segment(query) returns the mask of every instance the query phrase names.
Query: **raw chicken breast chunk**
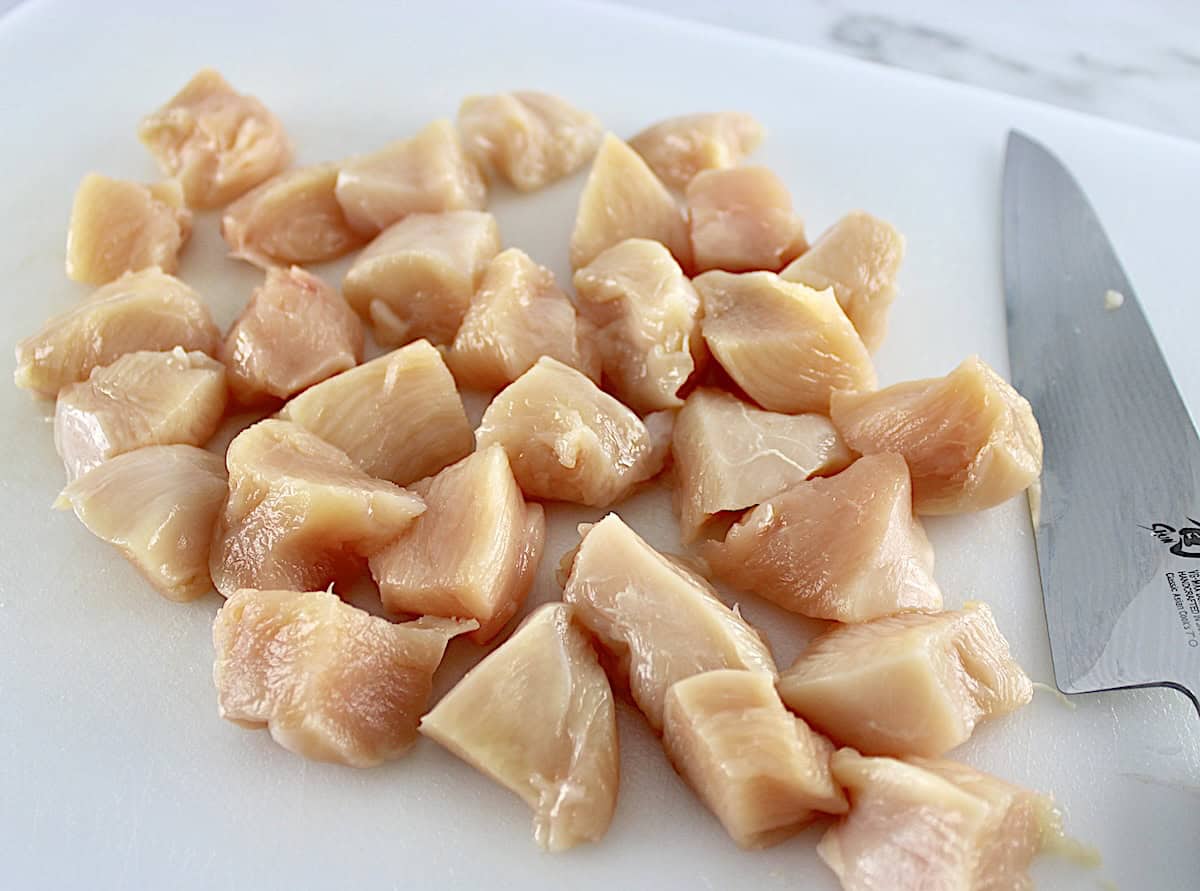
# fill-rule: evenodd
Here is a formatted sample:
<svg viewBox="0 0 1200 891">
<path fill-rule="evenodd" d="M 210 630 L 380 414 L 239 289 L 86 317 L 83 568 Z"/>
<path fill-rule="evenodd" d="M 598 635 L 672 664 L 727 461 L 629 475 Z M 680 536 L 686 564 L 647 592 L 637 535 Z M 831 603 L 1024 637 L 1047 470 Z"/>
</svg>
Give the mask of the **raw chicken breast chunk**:
<svg viewBox="0 0 1200 891">
<path fill-rule="evenodd" d="M 807 249 L 803 223 L 793 210 L 791 197 L 786 187 L 774 173 L 763 167 L 746 167 L 700 172 L 689 182 L 686 193 L 694 268 L 699 272 L 716 269 L 734 272 L 761 270 L 778 271 Z"/>
<path fill-rule="evenodd" d="M 562 851 L 584 841 L 598 841 L 606 833 L 615 809 L 619 778 L 618 738 L 611 687 L 583 630 L 573 622 L 569 606 L 548 603 L 531 614 L 512 636 L 468 673 L 421 722 L 419 730 L 486 775 L 515 793 L 534 811 L 533 832 L 536 842 L 547 851 Z"/>
<path fill-rule="evenodd" d="M 661 121 L 640 132 L 630 140 L 630 146 L 641 155 L 660 179 L 670 187 L 683 190 L 700 171 L 734 167 L 743 157 L 756 149 L 763 139 L 763 127 L 749 114 L 737 112 L 718 112 L 685 115 Z"/>
</svg>

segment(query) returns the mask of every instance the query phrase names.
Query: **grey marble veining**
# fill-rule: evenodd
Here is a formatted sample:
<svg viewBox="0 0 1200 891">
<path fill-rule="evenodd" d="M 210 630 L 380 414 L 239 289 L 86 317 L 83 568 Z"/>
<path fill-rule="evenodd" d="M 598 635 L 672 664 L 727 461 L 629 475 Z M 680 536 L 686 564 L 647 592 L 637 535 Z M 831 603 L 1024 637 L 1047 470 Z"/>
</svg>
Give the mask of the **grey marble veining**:
<svg viewBox="0 0 1200 891">
<path fill-rule="evenodd" d="M 1200 141 L 1200 0 L 1017 0 L 1000 4 L 966 3 L 955 0 L 911 0 L 903 4 L 882 0 L 750 0 L 736 4 L 723 0 L 605 0 L 820 48 L 1031 98 Z"/>
</svg>

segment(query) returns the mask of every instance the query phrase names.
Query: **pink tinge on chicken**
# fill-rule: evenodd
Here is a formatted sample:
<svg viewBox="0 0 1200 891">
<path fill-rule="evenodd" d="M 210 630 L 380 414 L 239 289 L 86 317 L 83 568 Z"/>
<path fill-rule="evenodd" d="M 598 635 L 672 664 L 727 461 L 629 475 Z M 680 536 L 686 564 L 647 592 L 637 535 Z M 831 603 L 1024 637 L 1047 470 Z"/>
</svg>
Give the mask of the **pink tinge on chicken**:
<svg viewBox="0 0 1200 891">
<path fill-rule="evenodd" d="M 991 508 L 1024 491 L 1040 477 L 1044 449 L 1038 423 L 1027 400 L 977 356 L 972 356 L 943 378 L 902 382 L 875 392 L 834 392 L 829 413 L 850 446 L 861 453 L 894 452 L 904 456 L 911 470 L 915 510 L 923 514 L 952 514 Z"/>
<path fill-rule="evenodd" d="M 756 630 L 723 603 L 705 580 L 676 560 L 657 552 L 613 513 L 595 524 L 580 526 L 582 539 L 576 551 L 563 559 L 563 598 L 601 647 L 612 675 L 628 687 L 633 699 L 656 731 L 662 731 L 664 704 L 669 688 L 680 680 L 702 672 L 726 668 L 763 672 L 773 677 L 777 669 L 768 647 Z"/>
<path fill-rule="evenodd" d="M 361 321 L 335 289 L 299 267 L 288 269 L 273 266 L 225 337 L 220 354 L 229 371 L 230 389 L 241 404 L 253 405 L 289 397 L 340 372 L 355 367 L 363 356 L 364 334 Z"/>
<path fill-rule="evenodd" d="M 593 344 L 594 332 L 590 324 L 578 317 L 575 307 L 559 286 L 550 270 L 536 263 L 520 249 L 512 248 L 497 254 L 490 262 L 447 355 L 447 360 L 458 382 L 467 387 L 496 391 L 517 379 L 542 356 L 549 356 L 579 370 L 596 382 L 600 380 L 600 363 Z"/>
<path fill-rule="evenodd" d="M 122 453 L 88 470 L 68 485 L 55 503 L 57 509 L 71 508 L 92 534 L 116 547 L 164 598 L 181 602 L 200 598 L 214 588 L 209 574 L 209 554 L 213 530 L 227 494 L 226 473 L 220 457 L 193 445 L 153 445 Z"/>
<path fill-rule="evenodd" d="M 869 350 L 874 351 L 881 345 L 886 333 L 888 312 L 895 296 L 895 280 L 904 255 L 905 243 L 903 236 L 889 223 L 857 210 L 846 215 L 822 235 L 810 248 L 781 272 L 782 278 L 804 284 L 816 290 L 832 287 L 839 302 Z"/>
<path fill-rule="evenodd" d="M 802 481 L 759 504 L 729 530 L 723 542 L 707 542 L 703 553 L 716 576 L 737 587 L 760 595 L 784 608 L 814 618 L 846 622 L 861 622 L 909 610 L 940 610 L 943 598 L 933 575 L 934 553 L 922 526 L 914 516 L 908 470 L 903 458 L 892 453 L 863 457 L 835 476 Z"/>
<path fill-rule="evenodd" d="M 689 395 L 674 424 L 672 451 L 678 488 L 681 535 L 685 543 L 694 541 L 714 517 L 754 506 L 815 475 L 833 474 L 851 463 L 851 453 L 828 418 L 816 413 L 791 415 L 762 410 L 720 390 L 701 387 Z"/>
<path fill-rule="evenodd" d="M 227 404 L 227 377 L 224 365 L 199 351 L 187 352 L 178 346 L 170 352 L 129 352 L 107 366 L 94 368 L 87 380 L 61 388 L 55 406 L 54 437 L 56 449 L 63 461 L 70 481 L 96 466 L 120 454 L 151 445 L 182 444 L 202 446 L 216 433 Z"/>
<path fill-rule="evenodd" d="M 371 237 L 411 214 L 484 209 L 487 198 L 486 185 L 477 166 L 465 153 L 457 131 L 448 120 L 437 120 L 409 139 L 396 141 L 373 153 L 348 159 L 342 163 L 337 177 L 336 196 L 350 225 L 364 235 Z"/>
<path fill-rule="evenodd" d="M 107 284 L 125 273 L 155 267 L 174 274 L 178 266 L 178 256 L 191 233 L 192 214 L 184 205 L 182 188 L 177 181 L 169 180 L 148 186 L 92 173 L 84 177 L 75 195 L 67 236 L 66 273 L 73 280 L 95 285 Z"/>
<path fill-rule="evenodd" d="M 905 613 L 860 624 L 840 626 L 816 638 L 779 680 L 781 698 L 791 709 L 836 742 L 869 754 L 937 757 L 966 741 L 980 721 L 1012 712 L 1032 699 L 1032 683 L 1010 654 L 1009 647 L 986 604 L 970 602 L 962 610 L 939 613 Z"/>
<path fill-rule="evenodd" d="M 830 290 L 818 292 L 765 271 L 736 274 L 712 270 L 693 280 L 703 304 L 702 333 L 716 361 L 747 394 L 765 409 L 785 413 L 828 412 L 832 392 L 842 389 L 871 390 L 876 386 L 876 376 L 869 353 Z"/>
<path fill-rule="evenodd" d="M 1061 834 L 1061 820 L 1050 799 L 955 762 L 912 758 L 864 757 L 850 748 L 835 752 L 830 762 L 835 780 L 845 787 L 851 802 L 850 812 L 825 834 L 817 848 L 819 856 L 837 875 L 845 891 L 1029 891 L 1033 886 L 1027 867 L 1049 839 Z"/>
<path fill-rule="evenodd" d="M 383 231 L 356 259 L 344 278 L 343 292 L 350 305 L 373 326 L 376 339 L 383 345 L 398 346 L 423 337 L 438 345 L 452 343 L 489 264 L 501 248 L 495 217 L 488 213 L 466 210 L 435 214 L 413 214 Z"/>
<path fill-rule="evenodd" d="M 336 164 L 326 163 L 282 172 L 258 186 L 228 206 L 222 216 L 221 233 L 230 248 L 230 255 L 267 269 L 278 265 L 318 263 L 336 259 L 362 246 L 368 239 L 350 227 L 334 193 L 339 168 Z"/>
<path fill-rule="evenodd" d="M 215 617 L 212 636 L 216 655 L 213 673 L 220 716 L 249 729 L 266 728 L 279 745 L 306 758 L 367 768 L 404 755 L 416 740 L 418 721 L 427 707 L 434 674 L 450 639 L 475 627 L 474 622 L 426 617 L 404 624 L 395 624 L 342 602 L 335 594 L 326 591 L 260 590 L 234 591 Z"/>
<path fill-rule="evenodd" d="M 727 669 L 700 673 L 676 682 L 666 691 L 663 742 L 671 762 L 716 816 L 739 846 L 752 850 L 776 844 L 795 834 L 822 814 L 844 814 L 849 807 L 842 792 L 831 776 L 829 762 L 835 747 L 786 710 L 774 688 L 775 678 L 769 673 Z"/>
<path fill-rule="evenodd" d="M 540 504 L 527 504 L 513 476 L 505 452 L 497 445 L 474 453 L 437 474 L 410 487 L 425 501 L 426 511 L 381 550 L 370 556 L 371 573 L 379 586 L 383 607 L 392 613 L 477 619 L 479 627 L 471 636 L 479 644 L 492 639 L 520 609 L 532 586 L 545 539 L 545 516 Z"/>
<path fill-rule="evenodd" d="M 531 498 L 566 501 L 597 507 L 608 506 L 629 494 L 635 485 L 656 475 L 662 468 L 667 455 L 670 436 L 669 419 L 655 414 L 643 421 L 634 412 L 603 391 L 580 372 L 548 357 L 542 357 L 532 368 L 496 396 L 484 414 L 476 433 L 477 449 L 494 444 L 503 445 L 521 489 Z"/>
<path fill-rule="evenodd" d="M 691 283 L 669 251 L 660 243 L 644 239 L 628 239 L 607 249 L 573 275 L 581 314 L 596 328 L 595 339 L 607 384 L 619 398 L 636 411 L 644 413 L 677 407 L 683 403 L 677 394 L 707 357 L 699 329 L 700 301 Z"/>
<path fill-rule="evenodd" d="M 610 132 L 605 135 L 581 194 L 569 249 L 571 266 L 575 269 L 588 265 L 604 250 L 628 238 L 642 238 L 657 241 L 666 246 L 685 270 L 691 269 L 691 249 L 685 215 L 672 195 L 637 153 Z"/>
<path fill-rule="evenodd" d="M 63 386 L 87 379 L 94 368 L 110 365 L 126 353 L 141 351 L 167 351 L 176 347 L 216 355 L 221 336 L 206 305 L 196 292 L 179 280 L 155 268 L 126 274 L 95 292 L 91 297 L 47 321 L 40 332 L 19 342 L 16 347 L 17 368 L 14 377 L 17 385 L 43 397 L 54 398 Z"/>
<path fill-rule="evenodd" d="M 478 663 L 421 721 L 420 731 L 489 777 L 517 794 L 533 811 L 534 840 L 544 849 L 555 853 L 586 841 L 599 841 L 607 831 L 615 809 L 619 779 L 618 739 L 612 690 L 584 631 L 573 621 L 570 608 L 560 603 L 544 605 L 529 615 L 508 640 Z"/>
<path fill-rule="evenodd" d="M 280 418 L 292 421 L 344 452 L 367 474 L 402 485 L 427 477 L 471 453 L 474 439 L 464 406 L 441 354 L 424 339 L 381 356 L 320 383 L 291 399 L 280 412 Z"/>
<path fill-rule="evenodd" d="M 574 172 L 588 162 L 598 149 L 603 130 L 597 118 L 557 96 L 535 91 L 517 91 L 509 93 L 467 97 L 460 105 L 457 124 L 467 154 L 483 168 L 497 173 L 523 193 L 537 190 Z"/>
<path fill-rule="evenodd" d="M 228 597 L 240 588 L 313 590 L 353 579 L 365 569 L 366 557 L 399 535 L 426 507 L 419 497 L 391 483 L 368 476 L 345 453 L 293 423 L 269 418 L 246 429 L 231 442 L 226 458 L 229 475 L 229 495 L 214 535 L 210 566 L 216 590 Z"/>
<path fill-rule="evenodd" d="M 737 112 L 718 112 L 686 115 L 663 120 L 640 132 L 630 140 L 630 144 L 664 183 L 675 189 L 684 190 L 695 176 L 702 171 L 734 167 L 743 157 L 756 149 L 763 139 L 763 127 L 749 114 Z"/>
<path fill-rule="evenodd" d="M 762 270 L 777 272 L 807 249 L 803 223 L 793 210 L 791 197 L 786 187 L 774 173 L 762 166 L 703 171 L 690 180 L 686 193 L 694 267 L 699 272 L 714 269 L 736 272 Z"/>
<path fill-rule="evenodd" d="M 287 167 L 292 157 L 291 145 L 280 121 L 256 98 L 237 93 L 216 70 L 203 69 L 174 97 L 162 108 L 144 118 L 138 128 L 138 137 L 154 157 L 165 174 L 180 181 L 188 207 L 204 209 L 223 206 Z"/>
</svg>

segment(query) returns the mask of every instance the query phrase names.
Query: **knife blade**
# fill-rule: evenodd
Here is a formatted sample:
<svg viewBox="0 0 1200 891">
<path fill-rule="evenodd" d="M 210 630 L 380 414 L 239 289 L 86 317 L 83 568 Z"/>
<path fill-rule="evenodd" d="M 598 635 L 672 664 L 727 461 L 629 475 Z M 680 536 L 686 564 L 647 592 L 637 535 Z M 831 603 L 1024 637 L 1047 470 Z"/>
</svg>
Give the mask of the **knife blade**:
<svg viewBox="0 0 1200 891">
<path fill-rule="evenodd" d="M 1030 401 L 1045 440 L 1039 509 L 1034 509 L 1035 539 L 1056 683 L 1067 694 L 1146 686 L 1168 686 L 1187 694 L 1200 712 L 1200 519 L 1200 453 L 1200 440 L 1132 287 L 1089 201 L 1065 166 L 1040 144 L 1016 130 L 1009 133 L 1004 171 L 1003 256 L 1009 349 L 1014 386 Z"/>
</svg>

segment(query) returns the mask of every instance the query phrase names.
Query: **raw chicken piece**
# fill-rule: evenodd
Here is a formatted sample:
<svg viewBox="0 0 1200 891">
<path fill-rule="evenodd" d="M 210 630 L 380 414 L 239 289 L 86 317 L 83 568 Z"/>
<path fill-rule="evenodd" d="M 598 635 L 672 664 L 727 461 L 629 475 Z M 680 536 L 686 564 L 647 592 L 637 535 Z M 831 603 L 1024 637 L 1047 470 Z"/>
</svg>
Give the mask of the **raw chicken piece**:
<svg viewBox="0 0 1200 891">
<path fill-rule="evenodd" d="M 721 512 L 742 510 L 754 506 L 815 475 L 829 475 L 849 465 L 852 456 L 829 419 L 819 414 L 788 415 L 762 410 L 720 390 L 702 388 L 691 393 L 675 421 L 672 448 L 678 482 L 681 534 L 685 543 L 694 541 L 708 522 Z"/>
<path fill-rule="evenodd" d="M 778 271 L 807 249 L 802 219 L 793 212 L 791 196 L 781 180 L 765 166 L 702 171 L 688 183 L 686 194 L 694 268 L 698 271 L 721 269 L 733 272 L 759 270 Z"/>
<path fill-rule="evenodd" d="M 908 610 L 940 610 L 943 596 L 933 576 L 934 552 L 919 521 L 913 516 L 910 480 L 906 464 L 899 455 L 881 454 L 862 458 L 835 476 L 801 482 L 762 502 L 728 531 L 723 543 L 707 542 L 703 553 L 714 573 L 726 582 L 769 599 L 784 608 L 810 617 L 845 622 L 862 622 Z"/>
<path fill-rule="evenodd" d="M 337 164 L 325 163 L 280 173 L 255 188 L 227 207 L 221 218 L 221 234 L 230 248 L 230 255 L 268 269 L 276 265 L 319 263 L 338 258 L 360 247 L 368 239 L 350 227 L 334 193 L 338 172 Z"/>
<path fill-rule="evenodd" d="M 1001 503 L 1028 488 L 1041 474 L 1043 448 L 1039 427 L 1028 402 L 981 359 L 973 355 L 945 377 L 905 382 L 874 392 L 835 392 L 830 407 L 831 417 L 850 447 L 864 454 L 893 451 L 904 456 L 911 470 L 915 510 L 924 514 L 950 514 L 985 509 Z"/>
<path fill-rule="evenodd" d="M 426 508 L 422 500 L 398 486 L 367 476 L 343 452 L 289 421 L 269 419 L 250 426 L 231 442 L 226 457 L 229 474 L 229 496 L 214 536 L 209 568 L 216 588 L 227 597 L 240 588 L 266 589 L 283 586 L 299 591 L 321 588 L 361 570 L 366 557 L 394 538 Z"/>
<path fill-rule="evenodd" d="M 183 89 L 162 108 L 144 118 L 138 128 L 138 136 L 166 174 L 180 181 L 187 204 L 191 207 L 205 209 L 223 206 L 288 166 L 292 156 L 292 149 L 281 122 L 256 98 L 237 93 L 216 70 L 202 68 Z"/>
<path fill-rule="evenodd" d="M 693 280 L 703 304 L 702 330 L 705 341 L 720 365 L 751 398 L 769 410 L 791 413 L 813 411 L 828 412 L 831 392 L 840 389 L 874 389 L 876 375 L 866 348 L 834 297 L 833 290 L 818 291 L 784 280 L 771 272 L 730 273 L 713 270 Z"/>
<path fill-rule="evenodd" d="M 336 196 L 351 226 L 366 236 L 374 235 L 410 214 L 483 209 L 486 205 L 486 185 L 478 168 L 465 154 L 457 132 L 449 120 L 437 120 L 411 138 L 394 142 L 374 153 L 349 159 L 343 163 L 337 178 Z"/>
<path fill-rule="evenodd" d="M 474 627 L 475 623 L 428 617 L 404 624 L 394 624 L 342 602 L 335 594 L 326 591 L 238 590 L 218 612 L 212 628 L 216 656 L 213 674 L 220 716 L 253 730 L 266 726 L 274 740 L 288 750 L 314 760 L 335 762 L 355 767 L 372 767 L 405 754 L 416 739 L 418 720 L 427 707 L 433 673 L 441 662 L 448 640 Z"/>
<path fill-rule="evenodd" d="M 997 628 L 987 605 L 973 602 L 958 611 L 933 614 L 907 613 L 856 625 L 839 626 L 816 639 L 780 679 L 779 690 L 785 703 L 810 723 L 836 741 L 870 754 L 939 756 L 967 740 L 980 720 L 1010 712 L 1032 699 L 1032 683 L 1010 655 L 1008 643 Z"/>
<path fill-rule="evenodd" d="M 213 435 L 222 420 L 227 400 L 225 366 L 200 351 L 188 352 L 178 347 L 169 352 L 140 351 L 126 354 L 107 366 L 94 368 L 87 381 L 66 385 L 59 393 L 55 409 L 54 436 L 56 449 L 63 461 L 70 481 L 105 461 L 125 452 L 151 445 L 184 444 L 202 447 Z"/>
<path fill-rule="evenodd" d="M 533 834 L 540 847 L 560 852 L 584 841 L 598 841 L 607 831 L 615 808 L 619 779 L 618 741 L 612 690 L 583 631 L 572 620 L 569 606 L 548 603 L 531 614 L 507 641 L 486 657 L 455 686 L 422 721 L 419 730 L 492 779 L 516 793 L 534 811 Z"/>
<path fill-rule="evenodd" d="M 869 350 L 874 351 L 881 345 L 886 333 L 888 311 L 895 295 L 895 279 L 904 256 L 905 242 L 903 236 L 888 223 L 858 210 L 844 217 L 822 235 L 811 248 L 783 270 L 781 277 L 820 290 L 832 287 L 839 302 Z"/>
<path fill-rule="evenodd" d="M 676 189 L 684 190 L 694 176 L 704 170 L 734 167 L 743 157 L 756 149 L 763 139 L 763 128 L 753 116 L 738 112 L 720 112 L 687 115 L 664 120 L 640 132 L 630 140 L 630 144 L 645 160 L 663 182 Z"/>
<path fill-rule="evenodd" d="M 816 849 L 824 862 L 837 874 L 844 891 L 1029 891 L 1033 886 L 1026 870 L 1049 836 L 1053 836 L 1059 819 L 1049 799 L 953 761 L 864 757 L 849 748 L 835 752 L 831 764 L 836 781 L 847 788 L 852 804 L 850 814 L 827 832 Z"/>
<path fill-rule="evenodd" d="M 542 553 L 545 535 L 544 511 L 540 504 L 526 504 L 511 471 L 505 451 L 498 445 L 476 452 L 411 488 L 426 501 L 427 511 L 394 540 L 370 558 L 370 569 L 379 587 L 384 608 L 393 613 L 472 618 L 480 623 L 471 638 L 481 644 L 494 637 L 519 610 L 531 588 Z"/>
<path fill-rule="evenodd" d="M 598 119 L 555 95 L 532 91 L 517 91 L 493 95 L 468 97 L 461 103 L 458 114 L 458 126 L 467 153 L 483 168 L 497 171 L 518 190 L 528 192 L 539 189 L 574 172 L 585 164 L 597 151 L 603 131 Z"/>
<path fill-rule="evenodd" d="M 149 186 L 90 173 L 82 180 L 74 199 L 67 238 L 66 273 L 72 280 L 97 285 L 105 284 L 128 272 L 153 267 L 172 273 L 177 270 L 179 253 L 191 233 L 192 215 L 183 204 L 183 192 L 177 181 L 169 180 Z"/>
<path fill-rule="evenodd" d="M 227 334 L 220 355 L 229 370 L 231 391 L 242 404 L 251 405 L 275 399 L 285 399 L 333 375 L 352 368 L 362 359 L 364 344 L 363 325 L 338 292 L 323 281 L 299 267 L 269 267 L 264 283 L 253 292 L 249 302 Z"/>
<path fill-rule="evenodd" d="M 179 602 L 195 600 L 212 590 L 208 564 L 213 528 L 227 493 L 225 470 L 220 457 L 192 445 L 153 445 L 124 453 L 95 467 L 70 483 L 55 502 L 56 509 L 71 508 L 93 534 L 116 547 L 164 597 Z"/>
<path fill-rule="evenodd" d="M 574 274 L 574 285 L 578 294 L 580 314 L 598 328 L 596 339 L 606 379 L 618 397 L 638 413 L 677 407 L 683 403 L 677 394 L 706 356 L 699 328 L 700 303 L 698 295 L 674 258 L 661 243 L 644 239 L 628 239 L 610 247 Z"/>
<path fill-rule="evenodd" d="M 424 337 L 436 344 L 449 344 L 454 338 L 489 263 L 500 250 L 499 232 L 493 215 L 476 211 L 460 211 L 437 214 L 412 214 L 384 231 L 358 256 L 343 280 L 343 292 L 350 305 L 374 326 L 376 339 L 383 345 L 399 345 Z"/>
<path fill-rule="evenodd" d="M 279 415 L 302 426 L 346 453 L 369 475 L 404 485 L 431 475 L 472 452 L 473 435 L 454 381 L 439 352 L 426 341 L 418 341 L 329 379 L 296 396 L 286 404 Z"/>
<path fill-rule="evenodd" d="M 666 455 L 652 428 L 620 402 L 605 393 L 581 373 L 549 357 L 542 357 L 531 369 L 498 394 L 486 410 L 476 434 L 478 449 L 497 443 L 505 448 L 518 483 L 528 497 L 566 501 L 603 508 L 627 495 L 633 486 L 660 472 Z"/>
<path fill-rule="evenodd" d="M 459 329 L 447 358 L 457 380 L 464 386 L 495 391 L 514 381 L 545 354 L 581 371 L 596 382 L 600 380 L 600 362 L 592 343 L 593 328 L 578 318 L 574 305 L 557 284 L 551 271 L 537 264 L 521 250 L 514 248 L 501 252 L 491 261 Z"/>
<path fill-rule="evenodd" d="M 819 813 L 842 814 L 848 810 L 846 799 L 830 775 L 829 761 L 835 747 L 787 711 L 775 690 L 772 674 L 738 670 L 715 670 L 685 678 L 669 688 L 665 697 L 663 743 L 671 762 L 721 822 L 737 844 L 746 849 L 762 848 L 781 842 L 813 821 Z"/>
<path fill-rule="evenodd" d="M 691 268 L 691 250 L 685 216 L 672 195 L 636 152 L 610 132 L 605 137 L 596 156 L 579 201 L 575 225 L 570 242 L 570 261 L 573 269 L 577 269 L 590 263 L 604 250 L 628 238 L 644 238 L 658 241 L 665 245 L 685 269 Z"/>
<path fill-rule="evenodd" d="M 86 380 L 94 368 L 109 365 L 128 352 L 169 350 L 176 346 L 216 355 L 221 336 L 200 296 L 181 281 L 154 268 L 125 275 L 95 292 L 91 297 L 49 320 L 40 332 L 17 343 L 15 383 L 44 397 L 53 397 L 67 384 Z"/>
<path fill-rule="evenodd" d="M 726 608 L 706 581 L 677 561 L 658 553 L 613 513 L 594 525 L 580 525 L 582 540 L 573 556 L 569 554 L 570 568 L 564 583 L 563 601 L 575 606 L 577 618 L 596 638 L 622 682 L 628 685 L 634 700 L 655 730 L 662 731 L 664 704 L 668 689 L 676 682 L 702 672 L 728 668 L 776 674 L 776 666 L 765 642 L 737 611 Z"/>
</svg>

